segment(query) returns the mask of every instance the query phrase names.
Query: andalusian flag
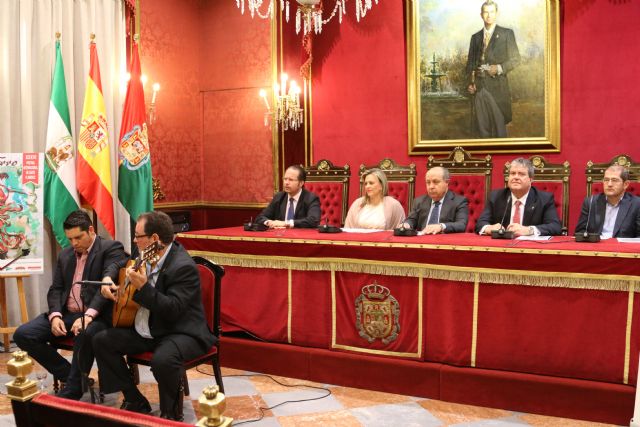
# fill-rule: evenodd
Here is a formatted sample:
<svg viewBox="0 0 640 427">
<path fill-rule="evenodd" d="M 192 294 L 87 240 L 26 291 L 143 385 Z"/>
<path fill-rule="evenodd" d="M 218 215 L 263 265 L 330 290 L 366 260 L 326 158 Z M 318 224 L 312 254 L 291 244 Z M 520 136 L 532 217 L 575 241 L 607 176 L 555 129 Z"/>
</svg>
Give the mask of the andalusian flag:
<svg viewBox="0 0 640 427">
<path fill-rule="evenodd" d="M 45 155 L 46 159 L 44 172 L 45 180 L 44 203 L 44 213 L 50 222 L 57 241 L 63 247 L 69 246 L 69 242 L 64 233 L 63 222 L 69 214 L 79 208 L 79 201 L 76 187 L 75 150 L 72 138 L 63 62 L 61 52 L 60 41 L 56 39 L 56 60 L 53 76 L 46 139 Z"/>
<path fill-rule="evenodd" d="M 124 106 L 119 143 L 119 168 L 118 197 L 134 222 L 141 213 L 153 210 L 152 176 L 147 128 L 143 88 L 141 80 L 141 70 L 137 42 L 133 43 L 130 73 L 131 77 L 128 83 L 127 92 Z"/>
<path fill-rule="evenodd" d="M 109 141 L 105 106 L 102 91 L 98 58 L 95 42 L 92 40 L 90 44 L 90 68 L 85 97 L 78 146 L 77 185 L 80 196 L 91 205 L 102 223 L 111 236 L 115 238 L 115 226 L 112 194 Z"/>
</svg>

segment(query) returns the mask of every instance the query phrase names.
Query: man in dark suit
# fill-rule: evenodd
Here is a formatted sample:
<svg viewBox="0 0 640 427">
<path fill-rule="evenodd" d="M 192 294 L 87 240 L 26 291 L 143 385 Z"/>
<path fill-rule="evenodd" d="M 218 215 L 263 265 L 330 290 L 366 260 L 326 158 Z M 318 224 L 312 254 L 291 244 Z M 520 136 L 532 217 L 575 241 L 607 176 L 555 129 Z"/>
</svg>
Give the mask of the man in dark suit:
<svg viewBox="0 0 640 427">
<path fill-rule="evenodd" d="M 634 196 L 626 191 L 629 185 L 629 172 L 623 166 L 613 165 L 605 170 L 603 181 L 603 193 L 585 198 L 578 223 L 574 234 L 585 233 L 599 233 L 601 238 L 622 237 L 632 238 L 640 236 L 640 198 Z"/>
<path fill-rule="evenodd" d="M 276 193 L 269 205 L 260 213 L 256 219 L 256 223 L 265 225 L 271 228 L 313 228 L 317 227 L 320 221 L 321 211 L 319 198 L 315 194 L 304 189 L 304 183 L 306 179 L 306 171 L 300 166 L 295 165 L 289 167 L 286 171 L 284 177 L 284 191 Z"/>
<path fill-rule="evenodd" d="M 152 410 L 148 401 L 136 387 L 124 358 L 125 354 L 135 354 L 150 351 L 154 353 L 151 362 L 151 369 L 158 384 L 160 403 L 161 417 L 176 420 L 182 420 L 181 380 L 184 372 L 183 362 L 197 357 L 207 352 L 215 342 L 215 337 L 208 328 L 202 305 L 199 273 L 195 264 L 181 244 L 175 241 L 171 219 L 164 212 L 149 212 L 140 215 L 136 223 L 134 242 L 140 251 L 154 245 L 158 246 L 157 261 L 143 264 L 137 272 L 131 266 L 125 271 L 130 285 L 136 288 L 132 300 L 140 305 L 135 317 L 134 326 L 130 328 L 110 328 L 96 335 L 93 341 L 98 365 L 101 390 L 106 393 L 123 391 L 124 399 L 121 409 L 148 414 Z M 104 284 L 101 289 L 102 296 L 115 301 L 116 284 Z"/>
<path fill-rule="evenodd" d="M 512 111 L 511 98 L 507 74 L 520 63 L 520 55 L 513 30 L 496 25 L 498 6 L 495 2 L 488 0 L 481 5 L 481 16 L 484 22 L 483 29 L 474 34 L 471 38 L 466 69 L 466 74 L 469 80 L 468 91 L 473 97 L 474 123 L 481 138 L 502 138 L 507 137 L 506 125 L 512 121 Z"/>
<path fill-rule="evenodd" d="M 468 221 L 468 202 L 466 198 L 449 191 L 448 186 L 450 178 L 449 172 L 446 168 L 435 167 L 428 170 L 425 177 L 426 182 L 427 194 L 415 199 L 412 211 L 404 222 L 405 227 L 423 231 L 424 234 L 452 233 L 465 232 Z"/>
<path fill-rule="evenodd" d="M 557 235 L 561 234 L 561 223 L 557 214 L 553 194 L 537 190 L 531 183 L 534 176 L 534 167 L 528 159 L 518 158 L 511 162 L 508 180 L 508 188 L 492 191 L 488 201 L 476 225 L 476 232 L 482 235 L 490 235 L 492 230 L 499 230 L 503 228 L 513 232 L 516 237 L 521 236 L 533 235 L 538 236 Z"/>
<path fill-rule="evenodd" d="M 76 284 L 80 280 L 99 281 L 103 279 L 109 266 L 127 258 L 121 242 L 104 240 L 95 234 L 91 220 L 86 212 L 78 210 L 68 216 L 63 225 L 64 232 L 72 245 L 63 250 L 59 255 L 52 283 L 47 294 L 48 308 L 47 312 L 20 326 L 14 334 L 14 340 L 19 347 L 24 350 L 58 379 L 67 382 L 59 396 L 77 400 L 82 397 L 81 373 L 88 373 L 93 363 L 94 355 L 90 340 L 95 334 L 111 326 L 111 303 L 102 297 L 97 286 Z M 53 348 L 49 344 L 55 337 L 71 336 L 75 337 L 73 354 L 71 364 Z M 85 332 L 81 334 L 84 320 Z"/>
</svg>

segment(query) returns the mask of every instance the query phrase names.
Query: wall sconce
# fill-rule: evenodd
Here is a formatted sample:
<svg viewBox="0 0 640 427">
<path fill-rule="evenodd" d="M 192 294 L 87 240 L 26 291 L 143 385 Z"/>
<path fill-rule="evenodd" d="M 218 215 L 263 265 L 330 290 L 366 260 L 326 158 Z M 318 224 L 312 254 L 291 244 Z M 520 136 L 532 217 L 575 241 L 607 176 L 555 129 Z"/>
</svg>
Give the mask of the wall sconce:
<svg viewBox="0 0 640 427">
<path fill-rule="evenodd" d="M 259 93 L 263 100 L 267 109 L 264 116 L 264 120 L 265 126 L 268 126 L 270 121 L 273 120 L 285 130 L 291 129 L 296 130 L 303 122 L 304 115 L 303 114 L 304 110 L 300 106 L 300 97 L 301 89 L 294 80 L 289 81 L 289 86 L 287 91 L 288 74 L 281 73 L 280 85 L 274 84 L 273 92 L 274 96 L 274 108 L 272 110 L 267 99 L 267 90 L 261 89 Z"/>
<path fill-rule="evenodd" d="M 152 91 L 151 102 L 148 108 L 148 125 L 153 124 L 157 118 L 156 111 L 156 106 L 157 96 L 160 89 L 160 84 L 156 82 L 152 84 Z M 122 90 L 122 94 L 126 93 L 127 84 L 131 77 L 130 73 L 126 73 L 125 79 L 125 83 L 121 86 Z M 140 78 L 144 91 L 144 89 L 149 78 L 143 73 Z"/>
</svg>

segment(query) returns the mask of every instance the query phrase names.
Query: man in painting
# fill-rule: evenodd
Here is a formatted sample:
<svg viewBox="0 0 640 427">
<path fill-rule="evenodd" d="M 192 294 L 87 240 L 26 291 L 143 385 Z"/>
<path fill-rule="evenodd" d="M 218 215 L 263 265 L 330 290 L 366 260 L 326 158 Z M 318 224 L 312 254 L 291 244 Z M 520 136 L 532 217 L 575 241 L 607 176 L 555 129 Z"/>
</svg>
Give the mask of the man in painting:
<svg viewBox="0 0 640 427">
<path fill-rule="evenodd" d="M 503 138 L 507 137 L 506 125 L 512 121 L 512 114 L 511 97 L 507 74 L 520 63 L 520 55 L 513 30 L 496 25 L 496 21 L 498 13 L 498 4 L 491 0 L 486 0 L 481 7 L 481 16 L 484 22 L 484 28 L 471 36 L 466 71 L 469 80 L 468 87 L 468 92 L 472 95 L 473 117 L 474 126 L 479 137 L 484 138 Z"/>
</svg>

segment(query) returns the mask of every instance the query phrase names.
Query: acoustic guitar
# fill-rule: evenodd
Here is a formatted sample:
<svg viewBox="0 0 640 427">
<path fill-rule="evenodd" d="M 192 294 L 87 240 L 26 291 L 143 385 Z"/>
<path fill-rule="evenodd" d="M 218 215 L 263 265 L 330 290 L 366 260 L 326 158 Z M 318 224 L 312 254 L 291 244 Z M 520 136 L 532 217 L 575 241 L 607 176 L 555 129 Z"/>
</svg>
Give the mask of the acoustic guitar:
<svg viewBox="0 0 640 427">
<path fill-rule="evenodd" d="M 114 327 L 133 327 L 135 318 L 139 305 L 132 299 L 136 289 L 126 277 L 126 269 L 132 267 L 136 271 L 147 262 L 154 263 L 158 261 L 159 257 L 159 253 L 164 247 L 158 240 L 151 244 L 141 251 L 140 255 L 134 260 L 130 260 L 125 268 L 120 269 L 118 284 L 118 289 L 116 293 L 116 301 L 113 307 L 113 315 L 112 319 Z"/>
</svg>

